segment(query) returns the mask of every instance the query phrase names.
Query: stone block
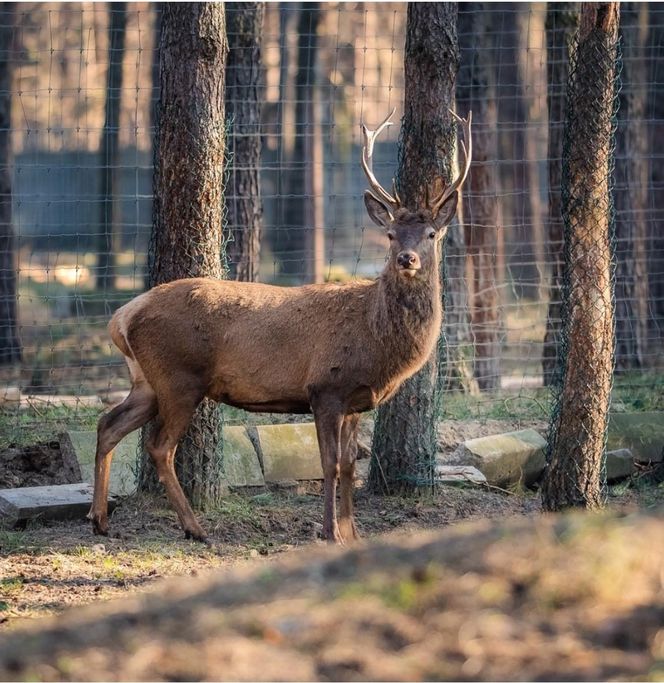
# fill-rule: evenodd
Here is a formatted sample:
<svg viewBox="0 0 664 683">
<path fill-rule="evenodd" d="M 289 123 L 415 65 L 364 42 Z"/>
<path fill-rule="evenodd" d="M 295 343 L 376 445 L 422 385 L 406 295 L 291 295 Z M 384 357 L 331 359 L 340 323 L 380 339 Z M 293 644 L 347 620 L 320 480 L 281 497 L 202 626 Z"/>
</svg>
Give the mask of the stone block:
<svg viewBox="0 0 664 683">
<path fill-rule="evenodd" d="M 448 460 L 449 464 L 469 465 L 477 468 L 485 477 L 489 484 L 503 487 L 518 483 L 529 485 L 536 481 L 544 469 L 546 441 L 539 433 L 530 429 L 472 439 L 462 443 Z"/>
<path fill-rule="evenodd" d="M 19 387 L 13 386 L 2 386 L 0 389 L 0 406 L 6 405 L 7 406 L 15 406 L 20 404 L 21 396 L 21 392 Z"/>
<path fill-rule="evenodd" d="M 109 391 L 98 394 L 100 399 L 104 404 L 106 406 L 114 406 L 119 404 L 123 402 L 129 395 L 129 391 Z"/>
<path fill-rule="evenodd" d="M 224 467 L 226 478 L 229 485 L 234 487 L 257 486 L 265 486 L 265 481 L 256 450 L 244 426 L 224 426 L 223 431 L 223 445 Z"/>
<path fill-rule="evenodd" d="M 136 475 L 137 465 L 137 456 L 140 433 L 137 429 L 125 437 L 115 448 L 110 473 L 110 491 L 117 496 L 127 496 L 135 492 L 137 487 Z M 83 482 L 94 483 L 94 468 L 97 436 L 95 431 L 70 431 L 68 434 L 80 465 Z"/>
<path fill-rule="evenodd" d="M 645 463 L 651 462 L 655 463 L 662 462 L 664 455 L 664 412 L 643 412 L 641 413 L 610 413 L 607 449 L 612 450 L 626 448 L 630 450 L 636 462 Z"/>
<path fill-rule="evenodd" d="M 611 482 L 631 476 L 635 470 L 634 459 L 630 449 L 619 449 L 605 452 L 605 460 L 604 464 L 605 468 L 607 481 Z"/>
<path fill-rule="evenodd" d="M 61 519 L 73 519 L 84 518 L 89 511 L 93 495 L 93 486 L 87 483 L 29 487 L 0 490 L 0 519 L 11 524 L 16 524 L 23 521 L 37 518 L 54 520 Z M 116 500 L 110 495 L 109 500 L 109 509 L 113 508 Z"/>
<path fill-rule="evenodd" d="M 315 427 L 314 423 L 302 423 L 299 424 L 263 425 L 256 428 L 258 446 L 260 450 L 259 454 L 263 463 L 266 482 L 272 483 L 284 480 L 309 480 L 322 479 L 323 475 Z"/>
<path fill-rule="evenodd" d="M 488 483 L 486 477 L 476 468 L 471 466 L 451 465 L 436 465 L 435 470 L 435 482 L 449 485 L 480 485 Z"/>
<path fill-rule="evenodd" d="M 50 407 L 89 408 L 97 408 L 101 410 L 104 406 L 99 396 L 52 395 L 44 394 L 36 395 L 22 395 L 20 402 L 20 409 L 25 410 L 34 408 L 38 409 Z"/>
</svg>

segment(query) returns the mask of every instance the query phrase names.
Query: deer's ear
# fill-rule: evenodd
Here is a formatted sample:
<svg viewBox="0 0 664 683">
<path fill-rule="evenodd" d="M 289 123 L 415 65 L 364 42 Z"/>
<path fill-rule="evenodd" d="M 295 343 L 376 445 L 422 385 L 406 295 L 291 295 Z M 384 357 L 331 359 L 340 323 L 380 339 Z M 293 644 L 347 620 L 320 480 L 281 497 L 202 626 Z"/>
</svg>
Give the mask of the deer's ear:
<svg viewBox="0 0 664 683">
<path fill-rule="evenodd" d="M 381 202 L 369 191 L 365 191 L 364 196 L 365 205 L 369 216 L 375 224 L 381 227 L 386 227 L 393 221 L 393 216 L 385 205 Z"/>
<path fill-rule="evenodd" d="M 450 196 L 440 208 L 434 220 L 434 226 L 436 230 L 441 231 L 446 228 L 453 219 L 456 213 L 459 194 L 458 190 L 451 194 Z"/>
</svg>

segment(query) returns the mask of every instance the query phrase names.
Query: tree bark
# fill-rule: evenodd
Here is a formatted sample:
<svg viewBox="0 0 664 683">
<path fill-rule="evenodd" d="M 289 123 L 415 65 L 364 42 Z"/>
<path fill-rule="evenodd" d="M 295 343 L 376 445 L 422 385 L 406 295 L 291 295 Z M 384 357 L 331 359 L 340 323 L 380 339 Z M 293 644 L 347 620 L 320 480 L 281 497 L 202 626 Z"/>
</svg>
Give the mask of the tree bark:
<svg viewBox="0 0 664 683">
<path fill-rule="evenodd" d="M 621 4 L 620 28 L 622 51 L 622 62 L 619 118 L 616 139 L 615 193 L 616 207 L 616 369 L 623 371 L 635 368 L 641 368 L 645 365 L 648 321 L 647 223 L 645 214 L 648 200 L 648 183 L 649 169 L 645 118 L 646 108 L 646 72 L 645 55 L 648 26 L 648 6 L 644 3 L 629 2 Z"/>
<path fill-rule="evenodd" d="M 17 329 L 17 265 L 16 242 L 12 221 L 12 166 L 11 125 L 13 32 L 15 20 L 16 4 L 11 2 L 0 3 L 0 365 L 21 361 L 22 352 Z"/>
<path fill-rule="evenodd" d="M 226 114 L 231 125 L 229 142 L 232 147 L 230 174 L 225 192 L 227 228 L 226 250 L 231 278 L 243 281 L 254 281 L 258 280 L 262 215 L 259 175 L 261 143 L 260 115 L 261 111 L 260 89 L 261 81 L 261 43 L 265 6 L 264 2 L 227 3 L 227 30 L 229 49 L 226 71 Z"/>
<path fill-rule="evenodd" d="M 222 3 L 166 3 L 163 10 L 160 59 L 161 94 L 158 109 L 154 181 L 153 228 L 150 252 L 150 285 L 154 286 L 177 279 L 202 276 L 222 277 L 223 168 L 225 158 L 224 79 L 227 50 L 224 9 Z M 195 414 L 188 432 L 181 441 L 176 456 L 176 471 L 183 488 L 194 507 L 205 508 L 214 505 L 222 492 L 221 467 L 221 412 L 215 403 L 205 400 Z M 151 468 L 143 468 L 141 483 L 143 488 L 154 489 L 156 485 Z"/>
<path fill-rule="evenodd" d="M 542 498 L 545 509 L 554 510 L 572 506 L 596 508 L 602 505 L 602 467 L 613 371 L 614 322 L 612 252 L 610 225 L 612 210 L 609 184 L 611 167 L 619 7 L 617 3 L 583 3 L 574 62 L 570 70 L 569 100 L 565 125 L 563 173 L 563 216 L 565 223 L 565 265 L 563 297 L 562 369 L 558 400 L 550 436 L 548 464 L 542 487 Z"/>
<path fill-rule="evenodd" d="M 649 226 L 649 289 L 651 334 L 655 337 L 653 343 L 664 338 L 664 253 L 664 155 L 655 152 L 651 157 L 651 170 L 649 188 L 650 201 L 648 222 Z M 650 122 L 649 143 L 649 150 L 661 150 L 661 142 L 664 138 L 664 88 L 660 87 L 664 80 L 664 8 L 660 2 L 650 2 L 649 6 L 650 10 L 650 33 L 648 49 L 650 61 L 648 114 L 647 118 Z"/>
<path fill-rule="evenodd" d="M 457 84 L 457 102 L 464 115 L 470 109 L 473 113 L 473 163 L 463 191 L 463 218 L 466 249 L 466 270 L 469 287 L 472 338 L 474 343 L 474 375 L 481 389 L 490 390 L 500 386 L 500 346 L 499 339 L 500 321 L 496 263 L 498 229 L 497 180 L 495 170 L 495 161 L 497 157 L 497 114 L 495 102 L 495 85 L 491 58 L 493 41 L 492 37 L 491 10 L 485 3 L 463 3 L 459 12 L 459 36 L 461 63 Z"/>
<path fill-rule="evenodd" d="M 562 258 L 563 236 L 561 185 L 563 142 L 563 126 L 565 113 L 566 93 L 569 71 L 569 57 L 573 36 L 578 24 L 578 4 L 574 2 L 548 2 L 547 7 L 546 32 L 547 46 L 547 96 L 549 135 L 548 142 L 548 168 L 549 198 L 547 222 L 548 242 L 548 259 L 551 269 L 547 323 L 544 341 L 542 365 L 545 386 L 551 385 L 557 365 L 557 358 L 560 341 L 561 317 L 561 293 L 563 262 Z"/>
<path fill-rule="evenodd" d="M 526 296 L 537 302 L 542 299 L 546 267 L 544 218 L 539 163 L 538 139 L 545 122 L 542 115 L 542 109 L 539 105 L 537 94 L 544 86 L 544 69 L 541 65 L 541 58 L 537 57 L 537 42 L 543 34 L 545 21 L 543 10 L 532 4 L 522 4 L 518 16 L 518 96 L 521 101 L 521 109 L 523 117 L 524 173 L 524 202 L 527 208 L 524 217 L 529 215 L 529 220 L 523 222 L 523 244 L 528 245 L 527 258 L 533 262 L 527 266 L 533 269 L 535 280 L 532 287 L 526 292 Z"/>
<path fill-rule="evenodd" d="M 511 288 L 518 302 L 535 296 L 539 279 L 539 272 L 535 261 L 532 236 L 533 217 L 531 213 L 530 190 L 530 180 L 528 169 L 526 138 L 527 115 L 523 94 L 521 59 L 523 48 L 520 14 L 527 10 L 523 4 L 511 5 L 500 3 L 499 8 L 493 11 L 494 19 L 493 29 L 500 37 L 494 54 L 494 61 L 497 66 L 496 76 L 498 119 L 501 123 L 497 133 L 500 159 L 509 160 L 501 168 L 501 183 L 503 195 L 501 202 L 504 220 L 506 249 L 504 257 Z"/>
<path fill-rule="evenodd" d="M 401 133 L 399 167 L 397 177 L 399 193 L 405 207 L 414 210 L 425 207 L 425 192 L 428 183 L 433 195 L 440 191 L 442 183 L 449 183 L 453 174 L 456 127 L 449 111 L 454 106 L 455 82 L 459 61 L 456 29 L 457 3 L 408 3 L 405 58 L 405 102 Z M 437 361 L 435 354 L 421 371 L 405 382 L 393 399 L 378 408 L 372 447 L 372 457 L 367 486 L 376 493 L 393 493 L 410 491 L 433 482 L 436 450 L 436 423 L 438 411 Z M 450 231 L 461 232 L 457 224 L 450 226 Z"/>
<path fill-rule="evenodd" d="M 285 205 L 284 224 L 279 231 L 277 242 L 278 255 L 281 259 L 281 273 L 292 281 L 303 282 L 307 274 L 302 265 L 308 255 L 307 250 L 308 243 L 307 230 L 313 230 L 314 226 L 308 224 L 307 217 L 311 215 L 308 206 L 314 198 L 306 195 L 306 188 L 311 186 L 308 174 L 312 172 L 313 132 L 313 119 L 316 84 L 316 69 L 318 45 L 318 27 L 321 16 L 319 2 L 309 2 L 301 5 L 297 32 L 298 36 L 297 67 L 295 86 L 295 119 L 293 152 L 287 175 L 287 199 Z"/>
<path fill-rule="evenodd" d="M 108 39 L 108 65 L 106 88 L 105 118 L 101 141 L 100 231 L 97 250 L 98 254 L 96 286 L 99 290 L 115 289 L 116 283 L 116 256 L 121 247 L 121 215 L 118 197 L 119 134 L 121 101 L 123 77 L 123 64 L 127 16 L 126 2 L 109 2 L 108 7 L 109 18 Z"/>
</svg>

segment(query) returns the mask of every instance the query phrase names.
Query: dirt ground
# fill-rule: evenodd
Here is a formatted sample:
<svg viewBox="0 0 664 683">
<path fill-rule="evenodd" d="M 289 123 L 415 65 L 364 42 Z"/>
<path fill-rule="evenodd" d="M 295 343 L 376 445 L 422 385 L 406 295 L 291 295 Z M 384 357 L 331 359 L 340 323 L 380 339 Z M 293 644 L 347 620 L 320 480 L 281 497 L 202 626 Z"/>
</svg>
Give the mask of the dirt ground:
<svg viewBox="0 0 664 683">
<path fill-rule="evenodd" d="M 58 618 L 33 620 L 25 628 L 5 633 L 0 641 L 0 680 L 661 680 L 664 675 L 664 603 L 662 599 L 664 521 L 656 516 L 591 514 L 514 516 L 510 519 L 457 524 L 442 531 L 413 533 L 411 524 L 438 523 L 473 506 L 465 493 L 449 497 L 446 505 L 423 504 L 414 523 L 407 519 L 406 507 L 384 507 L 386 525 L 403 523 L 401 531 L 346 552 L 330 547 L 290 553 L 271 563 L 270 555 L 285 550 L 275 517 L 258 504 L 258 515 L 245 521 L 244 533 L 274 527 L 266 561 L 239 564 L 230 570 L 166 582 L 154 591 L 71 611 Z M 229 553 L 216 556 L 191 546 L 184 551 L 190 568 L 231 561 L 231 537 L 242 528 L 215 530 L 222 547 Z M 127 535 L 145 533 L 155 516 L 126 505 L 116 520 L 128 526 Z M 297 522 L 290 514 L 280 522 L 305 543 L 312 531 L 310 519 Z M 58 583 L 72 587 L 86 580 L 62 563 Z M 375 515 L 380 509 L 372 500 L 362 498 L 362 521 L 367 532 L 369 510 Z M 133 542 L 129 538 L 117 542 L 131 555 Z M 305 516 L 311 506 L 287 506 Z M 135 590 L 140 578 L 125 579 Z"/>
<path fill-rule="evenodd" d="M 273 491 L 253 495 L 233 494 L 224 500 L 219 509 L 207 515 L 203 520 L 214 545 L 212 549 L 184 539 L 177 518 L 164 499 L 147 496 L 134 496 L 119 504 L 111 518 L 111 537 L 94 537 L 86 521 L 35 523 L 20 531 L 0 530 L 0 629 L 14 626 L 24 617 L 33 617 L 57 612 L 70 605 L 105 599 L 141 589 L 162 577 L 185 574 L 194 575 L 203 569 L 241 563 L 257 558 L 271 559 L 300 547 L 321 544 L 318 535 L 322 527 L 322 497 L 314 484 L 308 493 Z M 411 530 L 442 527 L 464 519 L 502 517 L 532 513 L 539 509 L 539 501 L 533 494 L 525 497 L 484 490 L 445 488 L 435 494 L 411 498 L 383 498 L 357 492 L 357 515 L 360 532 L 367 537 L 395 529 Z"/>
</svg>

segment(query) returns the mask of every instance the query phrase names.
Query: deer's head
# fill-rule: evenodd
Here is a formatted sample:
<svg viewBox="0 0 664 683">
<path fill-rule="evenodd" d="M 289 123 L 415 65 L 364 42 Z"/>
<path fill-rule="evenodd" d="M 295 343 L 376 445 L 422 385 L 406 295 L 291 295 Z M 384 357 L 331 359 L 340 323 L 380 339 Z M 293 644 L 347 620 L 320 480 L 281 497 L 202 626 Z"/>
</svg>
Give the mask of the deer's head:
<svg viewBox="0 0 664 683">
<path fill-rule="evenodd" d="M 399 275 L 408 278 L 428 277 L 437 260 L 438 242 L 445 234 L 456 213 L 460 189 L 469 171 L 472 154 L 471 131 L 472 113 L 465 120 L 450 112 L 462 124 L 465 138 L 460 144 L 464 157 L 462 172 L 454 182 L 444 187 L 438 196 L 430 199 L 427 185 L 425 192 L 424 206 L 416 210 L 404 208 L 393 181 L 393 192 L 389 193 L 378 182 L 372 170 L 372 154 L 375 140 L 382 130 L 391 124 L 390 120 L 393 110 L 374 132 L 362 125 L 364 141 L 362 153 L 362 166 L 369 181 L 370 189 L 364 192 L 364 201 L 369 215 L 376 224 L 384 229 L 390 243 L 389 263 Z"/>
</svg>

